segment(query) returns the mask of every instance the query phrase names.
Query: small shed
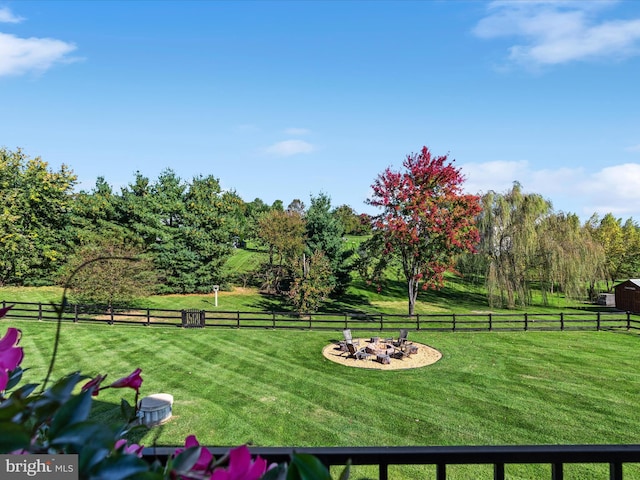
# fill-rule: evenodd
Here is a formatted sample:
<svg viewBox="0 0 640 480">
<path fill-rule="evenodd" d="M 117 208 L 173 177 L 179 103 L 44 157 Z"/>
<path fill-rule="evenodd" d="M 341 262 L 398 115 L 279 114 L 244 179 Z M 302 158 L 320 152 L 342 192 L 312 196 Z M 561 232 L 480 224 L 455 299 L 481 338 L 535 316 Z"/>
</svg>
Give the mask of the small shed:
<svg viewBox="0 0 640 480">
<path fill-rule="evenodd" d="M 630 279 L 619 284 L 614 287 L 615 293 L 615 303 L 617 309 L 634 313 L 640 313 L 640 279 Z"/>
<path fill-rule="evenodd" d="M 607 293 L 600 293 L 598 296 L 597 300 L 597 304 L 603 306 L 610 307 L 614 307 L 616 306 L 615 299 L 615 294 Z"/>
</svg>

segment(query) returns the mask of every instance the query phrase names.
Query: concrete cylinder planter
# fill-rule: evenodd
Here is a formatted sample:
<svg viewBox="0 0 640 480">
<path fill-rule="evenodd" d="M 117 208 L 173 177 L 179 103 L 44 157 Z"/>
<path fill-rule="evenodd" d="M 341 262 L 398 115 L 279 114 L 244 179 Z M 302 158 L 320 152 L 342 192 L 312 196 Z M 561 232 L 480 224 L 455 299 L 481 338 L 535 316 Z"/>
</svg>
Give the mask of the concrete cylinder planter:
<svg viewBox="0 0 640 480">
<path fill-rule="evenodd" d="M 154 394 L 144 397 L 139 403 L 138 415 L 140 419 L 140 423 L 149 426 L 158 425 L 167 421 L 171 418 L 172 413 L 173 395 L 161 393 L 159 394 Z"/>
</svg>

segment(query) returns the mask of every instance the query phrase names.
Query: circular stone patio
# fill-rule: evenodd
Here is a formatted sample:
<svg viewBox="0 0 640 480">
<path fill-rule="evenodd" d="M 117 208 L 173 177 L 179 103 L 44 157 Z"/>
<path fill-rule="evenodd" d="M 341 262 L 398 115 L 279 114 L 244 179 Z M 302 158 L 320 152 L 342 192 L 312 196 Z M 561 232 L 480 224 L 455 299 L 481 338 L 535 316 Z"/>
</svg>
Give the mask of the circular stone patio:
<svg viewBox="0 0 640 480">
<path fill-rule="evenodd" d="M 351 357 L 348 357 L 348 353 L 340 350 L 339 344 L 335 343 L 330 344 L 324 347 L 322 352 L 324 357 L 333 362 L 351 367 L 384 370 L 393 370 L 417 368 L 433 364 L 441 358 L 442 354 L 437 350 L 427 345 L 415 342 L 411 342 L 414 346 L 418 347 L 417 353 L 413 354 L 409 357 L 404 359 L 398 359 L 392 358 L 389 364 L 383 364 L 374 360 L 372 356 L 367 360 L 357 360 Z M 354 343 L 360 342 L 360 346 L 365 345 L 370 341 L 362 339 L 354 339 Z"/>
</svg>

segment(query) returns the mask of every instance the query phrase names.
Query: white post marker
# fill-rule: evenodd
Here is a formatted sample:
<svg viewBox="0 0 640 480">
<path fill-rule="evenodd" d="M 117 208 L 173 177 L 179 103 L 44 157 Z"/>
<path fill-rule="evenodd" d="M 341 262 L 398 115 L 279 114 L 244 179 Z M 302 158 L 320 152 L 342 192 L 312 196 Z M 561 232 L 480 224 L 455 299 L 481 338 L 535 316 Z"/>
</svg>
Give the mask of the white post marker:
<svg viewBox="0 0 640 480">
<path fill-rule="evenodd" d="M 215 302 L 214 304 L 217 308 L 218 304 L 218 297 L 219 285 L 213 285 L 213 287 Z"/>
</svg>

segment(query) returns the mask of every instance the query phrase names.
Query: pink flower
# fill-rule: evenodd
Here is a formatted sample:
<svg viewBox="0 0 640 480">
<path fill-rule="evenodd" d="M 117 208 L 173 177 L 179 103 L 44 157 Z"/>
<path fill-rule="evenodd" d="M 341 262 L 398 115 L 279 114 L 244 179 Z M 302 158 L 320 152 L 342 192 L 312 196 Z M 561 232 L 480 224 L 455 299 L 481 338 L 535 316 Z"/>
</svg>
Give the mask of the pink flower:
<svg viewBox="0 0 640 480">
<path fill-rule="evenodd" d="M 198 460 L 191 470 L 200 471 L 206 471 L 213 458 L 213 456 L 206 447 L 202 447 L 200 455 Z M 189 435 L 185 440 L 185 448 L 195 447 L 200 445 L 195 436 L 196 435 Z M 174 455 L 177 455 L 185 450 L 181 448 L 176 449 Z"/>
<path fill-rule="evenodd" d="M 116 441 L 114 448 L 117 450 L 124 446 L 123 452 L 129 454 L 134 454 L 141 458 L 142 458 L 142 451 L 144 447 L 143 445 L 134 444 L 126 445 L 128 440 L 124 439 L 120 439 Z"/>
<path fill-rule="evenodd" d="M 106 375 L 97 375 L 97 376 L 88 382 L 83 386 L 81 390 L 84 391 L 91 389 L 93 390 L 92 392 L 92 396 L 97 396 L 99 392 L 100 388 L 99 388 L 101 383 L 106 377 Z"/>
<path fill-rule="evenodd" d="M 133 389 L 138 392 L 143 381 L 142 377 L 140 375 L 142 369 L 138 368 L 128 376 L 121 378 L 112 383 L 109 387 L 117 388 L 121 388 L 128 387 Z"/>
<path fill-rule="evenodd" d="M 229 464 L 227 468 L 217 468 L 213 473 L 209 480 L 256 480 L 260 479 L 267 469 L 267 464 L 265 460 L 258 456 L 254 461 L 252 461 L 249 449 L 244 445 L 230 450 L 229 455 Z"/>
<path fill-rule="evenodd" d="M 5 390 L 9 379 L 8 373 L 16 369 L 23 359 L 23 349 L 16 346 L 19 342 L 21 331 L 15 328 L 9 327 L 4 337 L 0 341 L 0 391 Z"/>
</svg>

